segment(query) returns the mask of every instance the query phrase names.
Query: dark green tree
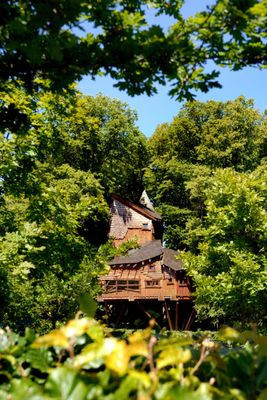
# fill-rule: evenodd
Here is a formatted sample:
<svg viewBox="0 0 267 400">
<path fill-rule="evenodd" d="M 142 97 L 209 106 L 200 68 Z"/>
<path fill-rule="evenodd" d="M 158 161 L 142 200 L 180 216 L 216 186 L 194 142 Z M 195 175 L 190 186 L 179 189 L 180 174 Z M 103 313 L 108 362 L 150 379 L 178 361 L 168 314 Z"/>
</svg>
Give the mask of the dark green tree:
<svg viewBox="0 0 267 400">
<path fill-rule="evenodd" d="M 173 157 L 180 161 L 188 162 L 194 164 L 206 165 L 212 168 L 221 167 L 221 168 L 232 167 L 239 171 L 250 170 L 254 169 L 259 163 L 262 153 L 263 146 L 266 141 L 266 129 L 263 123 L 265 119 L 254 107 L 253 100 L 247 100 L 242 96 L 233 101 L 221 102 L 216 101 L 198 102 L 188 102 L 181 110 L 171 123 L 158 127 L 149 141 L 150 146 L 154 155 L 162 158 L 169 159 Z"/>
<path fill-rule="evenodd" d="M 30 88 L 38 83 L 34 80 L 38 76 L 51 80 L 53 89 L 66 88 L 69 84 L 87 74 L 94 76 L 100 73 L 111 76 L 117 80 L 116 86 L 132 95 L 146 92 L 149 96 L 156 91 L 155 83 L 165 84 L 169 80 L 173 85 L 170 94 L 182 99 L 191 99 L 196 90 L 207 91 L 213 87 L 220 87 L 218 70 L 209 71 L 206 66 L 208 61 L 212 60 L 216 66 L 229 66 L 234 70 L 239 70 L 248 65 L 261 67 L 266 65 L 266 46 L 265 42 L 267 5 L 265 0 L 216 0 L 212 6 L 204 7 L 203 11 L 188 19 L 184 19 L 181 10 L 184 0 L 167 1 L 129 0 L 123 2 L 114 0 L 89 1 L 77 0 L 65 1 L 43 0 L 2 0 L 0 7 L 1 23 L 0 38 L 0 79 L 2 83 L 10 79 L 20 79 Z M 176 19 L 166 32 L 159 24 L 148 24 L 146 15 L 147 7 L 154 9 L 157 18 L 163 15 Z"/>
<path fill-rule="evenodd" d="M 97 248 L 88 243 L 83 236 L 78 234 L 81 227 L 85 224 L 88 228 L 93 227 L 107 218 L 108 208 L 103 195 L 103 191 L 99 183 L 91 173 L 75 170 L 67 164 L 53 169 L 49 164 L 36 162 L 35 166 L 31 171 L 31 178 L 34 182 L 34 192 L 26 194 L 22 192 L 12 193 L 5 187 L 5 192 L 1 197 L 1 209 L 0 268 L 3 286 L 5 290 L 5 301 L 1 309 L 1 322 L 17 329 L 22 329 L 26 325 L 33 326 L 40 330 L 46 330 L 74 315 L 78 308 L 78 298 L 81 293 L 88 290 L 94 296 L 97 292 L 97 285 L 93 284 L 99 274 L 105 267 L 104 261 L 97 257 Z"/>
<path fill-rule="evenodd" d="M 267 270 L 266 247 L 267 243 L 266 182 L 266 163 L 249 174 L 235 172 L 231 169 L 219 169 L 208 179 L 205 190 L 201 190 L 201 195 L 205 197 L 206 216 L 201 220 L 197 218 L 193 219 L 187 224 L 189 252 L 182 253 L 184 264 L 192 278 L 196 289 L 195 294 L 195 301 L 198 318 L 203 319 L 209 318 L 214 322 L 234 323 L 238 322 L 244 325 L 255 323 L 261 326 L 266 326 L 267 288 Z M 198 189 L 196 182 L 191 181 L 191 185 Z"/>
<path fill-rule="evenodd" d="M 240 97 L 233 101 L 229 101 L 225 103 L 212 101 L 206 103 L 198 102 L 188 102 L 170 124 L 165 124 L 158 127 L 148 143 L 152 153 L 152 160 L 145 173 L 145 186 L 162 213 L 166 223 L 165 238 L 167 245 L 174 247 L 186 247 L 185 236 L 185 227 L 188 220 L 192 215 L 201 219 L 205 214 L 204 196 L 202 196 L 200 188 L 205 189 L 206 181 L 216 168 L 224 168 L 231 167 L 238 171 L 250 171 L 256 168 L 266 155 L 266 140 L 267 136 L 266 123 L 266 117 L 253 108 L 253 102 Z M 189 184 L 193 178 L 199 187 L 197 191 Z"/>
<path fill-rule="evenodd" d="M 146 161 L 147 153 L 145 139 L 135 126 L 135 114 L 124 104 L 101 95 L 95 98 L 83 96 L 73 88 L 65 91 L 63 95 L 55 94 L 49 91 L 29 93 L 17 85 L 9 84 L 3 92 L 1 107 L 5 110 L 15 105 L 20 115 L 14 127 L 9 123 L 2 126 L 0 161 L 0 280 L 4 289 L 1 294 L 2 305 L 0 315 L 1 322 L 20 330 L 27 325 L 42 330 L 47 330 L 73 316 L 78 308 L 78 298 L 82 292 L 89 292 L 95 297 L 99 289 L 97 281 L 99 274 L 106 270 L 106 255 L 98 246 L 106 240 L 105 228 L 108 221 L 108 205 L 106 199 L 113 190 L 122 194 L 123 190 L 141 191 L 142 177 L 142 169 Z"/>
<path fill-rule="evenodd" d="M 56 166 L 66 162 L 74 168 L 94 173 L 104 187 L 107 195 L 116 192 L 131 198 L 140 196 L 142 189 L 142 178 L 143 170 L 148 161 L 148 154 L 146 140 L 135 124 L 137 118 L 136 113 L 129 108 L 127 104 L 115 99 L 111 99 L 101 94 L 95 97 L 83 95 L 73 87 L 61 94 L 55 94 L 48 90 L 40 93 L 27 94 L 24 89 L 8 84 L 1 93 L 2 97 L 2 103 L 0 109 L 3 113 L 8 109 L 16 109 L 18 114 L 16 122 L 8 120 L 6 125 L 2 125 L 2 147 L 3 167 L 6 171 L 10 168 L 14 172 L 5 174 L 5 178 L 10 186 L 19 184 L 21 190 L 25 179 L 27 188 L 29 188 L 30 170 L 36 159 L 42 162 L 49 162 Z M 13 162 L 16 157 L 15 165 Z"/>
</svg>

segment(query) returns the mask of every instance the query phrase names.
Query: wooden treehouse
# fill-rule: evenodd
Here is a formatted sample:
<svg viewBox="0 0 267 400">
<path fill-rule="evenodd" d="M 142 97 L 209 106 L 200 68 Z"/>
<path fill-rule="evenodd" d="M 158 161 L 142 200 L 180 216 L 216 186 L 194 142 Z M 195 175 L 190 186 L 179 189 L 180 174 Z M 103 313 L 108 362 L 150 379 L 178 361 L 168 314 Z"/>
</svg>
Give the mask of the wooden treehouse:
<svg viewBox="0 0 267 400">
<path fill-rule="evenodd" d="M 192 306 L 190 279 L 185 275 L 181 260 L 177 260 L 177 251 L 162 247 L 162 223 L 161 216 L 154 209 L 145 191 L 143 193 L 139 202 L 135 204 L 117 195 L 112 195 L 110 226 L 109 235 L 114 241 L 115 247 L 130 239 L 137 238 L 140 247 L 129 251 L 127 255 L 114 258 L 110 263 L 110 270 L 108 274 L 100 277 L 101 284 L 103 291 L 98 300 L 103 303 L 109 321 L 117 327 L 124 326 L 133 327 L 134 320 L 145 325 L 152 316 L 161 327 L 166 326 L 170 329 L 189 329 L 193 323 L 194 313 Z"/>
</svg>

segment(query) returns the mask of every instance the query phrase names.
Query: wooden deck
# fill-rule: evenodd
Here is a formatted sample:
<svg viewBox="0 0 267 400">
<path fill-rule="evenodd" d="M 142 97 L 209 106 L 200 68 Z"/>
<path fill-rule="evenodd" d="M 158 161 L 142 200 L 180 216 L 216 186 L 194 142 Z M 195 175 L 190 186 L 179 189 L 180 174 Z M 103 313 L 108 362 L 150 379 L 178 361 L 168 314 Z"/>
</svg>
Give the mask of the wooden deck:
<svg viewBox="0 0 267 400">
<path fill-rule="evenodd" d="M 192 299 L 189 280 L 180 273 L 172 271 L 163 271 L 159 260 L 150 264 L 129 269 L 117 267 L 111 269 L 108 275 L 106 275 L 100 278 L 101 284 L 104 292 L 99 296 L 98 301 L 118 300 L 127 300 L 132 301 L 144 299 L 152 300 L 152 299 L 161 301 L 167 299 L 174 301 L 181 299 L 186 300 Z"/>
</svg>

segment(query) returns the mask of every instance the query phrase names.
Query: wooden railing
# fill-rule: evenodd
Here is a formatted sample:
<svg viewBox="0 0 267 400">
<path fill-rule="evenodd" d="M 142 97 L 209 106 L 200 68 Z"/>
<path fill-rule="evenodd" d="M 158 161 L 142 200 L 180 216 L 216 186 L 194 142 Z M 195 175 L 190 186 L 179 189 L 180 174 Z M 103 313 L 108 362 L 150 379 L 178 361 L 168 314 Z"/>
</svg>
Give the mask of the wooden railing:
<svg viewBox="0 0 267 400">
<path fill-rule="evenodd" d="M 140 281 L 138 280 L 109 280 L 102 283 L 104 290 L 105 293 L 107 293 L 123 291 L 127 290 L 128 291 L 136 291 L 136 292 L 140 291 Z"/>
</svg>

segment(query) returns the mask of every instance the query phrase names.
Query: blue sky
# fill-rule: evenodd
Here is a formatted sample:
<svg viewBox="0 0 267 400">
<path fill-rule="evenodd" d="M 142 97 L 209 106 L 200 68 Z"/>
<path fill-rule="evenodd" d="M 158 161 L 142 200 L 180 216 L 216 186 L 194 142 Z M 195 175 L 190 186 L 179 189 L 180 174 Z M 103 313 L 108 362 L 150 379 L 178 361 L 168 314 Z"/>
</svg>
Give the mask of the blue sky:
<svg viewBox="0 0 267 400">
<path fill-rule="evenodd" d="M 81 91 L 86 94 L 94 95 L 102 93 L 113 98 L 117 98 L 128 103 L 130 107 L 136 110 L 138 114 L 138 119 L 137 124 L 142 132 L 147 136 L 151 136 L 158 124 L 165 122 L 170 122 L 177 113 L 183 104 L 168 96 L 169 86 L 158 86 L 158 94 L 149 97 L 145 95 L 141 95 L 133 97 L 128 96 L 125 92 L 120 91 L 113 87 L 114 81 L 108 77 L 99 77 L 94 81 L 87 76 L 77 85 Z M 197 94 L 196 99 L 200 101 L 214 100 L 225 101 L 234 99 L 242 94 L 247 98 L 253 98 L 255 103 L 255 107 L 262 111 L 267 110 L 267 70 L 261 70 L 247 67 L 241 71 L 235 72 L 231 71 L 227 68 L 221 69 L 221 74 L 219 80 L 222 85 L 222 89 L 212 89 L 207 94 L 199 92 Z M 187 0 L 183 9 L 183 13 L 186 17 L 193 14 L 203 8 L 203 5 L 211 4 L 212 1 Z M 160 23 L 164 27 L 168 27 L 170 20 L 166 17 L 161 17 Z M 154 20 L 152 13 L 149 17 L 149 22 Z"/>
</svg>

